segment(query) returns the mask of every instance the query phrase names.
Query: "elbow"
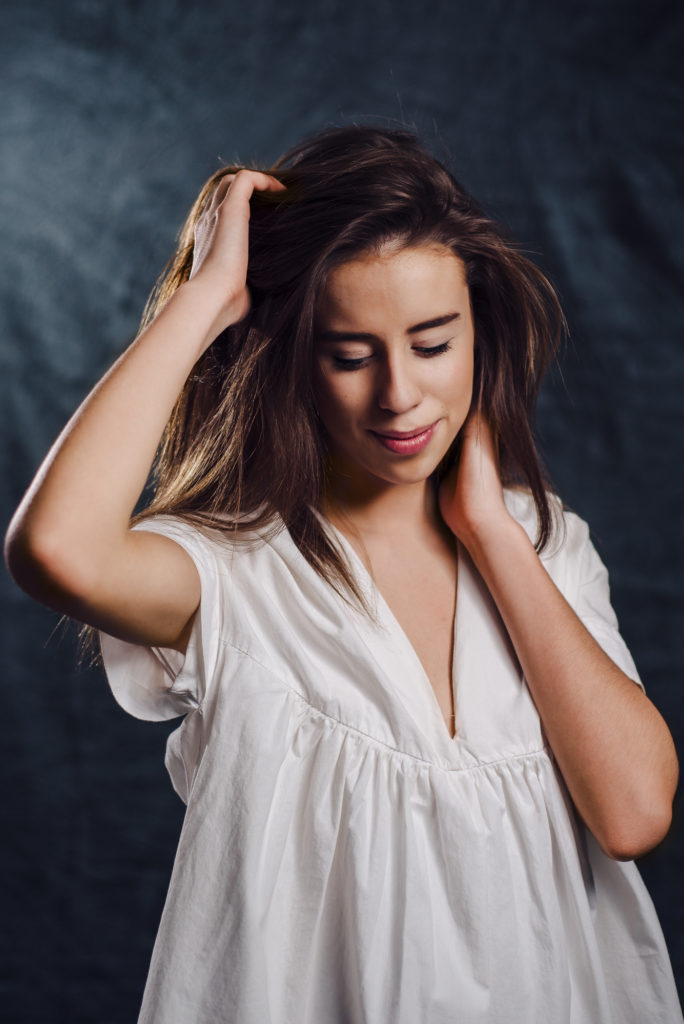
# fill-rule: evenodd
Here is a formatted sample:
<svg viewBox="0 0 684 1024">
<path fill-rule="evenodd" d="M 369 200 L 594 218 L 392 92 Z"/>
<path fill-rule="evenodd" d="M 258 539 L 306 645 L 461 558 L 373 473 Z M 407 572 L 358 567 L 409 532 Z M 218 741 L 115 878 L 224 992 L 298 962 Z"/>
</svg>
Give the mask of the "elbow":
<svg viewBox="0 0 684 1024">
<path fill-rule="evenodd" d="M 672 824 L 673 804 L 679 776 L 678 758 L 672 737 L 660 715 L 653 709 L 660 731 L 649 741 L 648 758 L 639 762 L 631 779 L 622 779 L 622 784 L 603 793 L 602 810 L 594 814 L 589 825 L 589 818 L 585 819 L 604 853 L 612 859 L 625 861 L 636 859 L 650 852 L 666 838 Z"/>
<path fill-rule="evenodd" d="M 622 861 L 633 860 L 645 855 L 661 843 L 670 829 L 672 821 L 672 804 L 665 803 L 660 807 L 651 807 L 647 813 L 627 817 L 595 836 L 603 852 L 611 859 Z"/>
<path fill-rule="evenodd" d="M 55 537 L 30 528 L 25 519 L 15 518 L 10 524 L 4 542 L 4 556 L 8 571 L 18 586 L 33 598 L 58 610 L 65 610 L 65 600 L 83 593 L 89 584 L 73 559 L 64 558 L 64 550 Z"/>
<path fill-rule="evenodd" d="M 37 580 L 45 575 L 46 561 L 42 548 L 35 535 L 27 526 L 26 520 L 15 516 L 10 524 L 4 539 L 4 558 L 8 570 L 17 585 L 31 594 Z"/>
</svg>

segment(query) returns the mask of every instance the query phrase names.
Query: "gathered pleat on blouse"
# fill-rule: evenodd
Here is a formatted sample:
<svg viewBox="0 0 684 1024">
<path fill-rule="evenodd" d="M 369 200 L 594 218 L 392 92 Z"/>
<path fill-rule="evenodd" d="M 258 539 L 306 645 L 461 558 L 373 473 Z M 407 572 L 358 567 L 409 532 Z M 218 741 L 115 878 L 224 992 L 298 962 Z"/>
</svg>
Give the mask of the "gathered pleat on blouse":
<svg viewBox="0 0 684 1024">
<path fill-rule="evenodd" d="M 330 527 L 376 611 L 374 618 L 355 610 L 312 570 L 284 529 L 269 541 L 247 538 L 229 543 L 170 517 L 157 517 L 136 527 L 163 533 L 183 546 L 198 565 L 202 597 L 186 654 L 132 645 L 101 634 L 104 664 L 116 698 L 129 713 L 152 720 L 186 716 L 169 738 L 165 763 L 187 810 L 141 1010 L 141 1024 L 628 1024 L 676 1024 L 682 1020 L 668 956 L 653 906 L 635 864 L 608 859 L 576 814 L 497 610 L 466 552 L 460 549 L 452 666 L 457 736 L 450 737 L 432 688 L 415 651 L 347 542 Z M 608 578 L 581 519 L 568 512 L 543 564 L 604 650 L 641 686 L 610 605 Z M 507 491 L 506 503 L 532 536 L 536 527 L 532 502 L 521 492 Z"/>
</svg>

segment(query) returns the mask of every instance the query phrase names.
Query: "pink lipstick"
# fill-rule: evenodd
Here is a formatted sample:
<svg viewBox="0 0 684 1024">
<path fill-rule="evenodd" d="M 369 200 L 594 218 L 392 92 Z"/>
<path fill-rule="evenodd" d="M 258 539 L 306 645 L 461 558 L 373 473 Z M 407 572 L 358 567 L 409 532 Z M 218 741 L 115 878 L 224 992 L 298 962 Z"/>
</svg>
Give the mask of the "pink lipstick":
<svg viewBox="0 0 684 1024">
<path fill-rule="evenodd" d="M 437 426 L 436 422 L 425 428 L 421 428 L 416 431 L 401 433 L 396 432 L 382 433 L 375 431 L 371 431 L 381 444 L 394 453 L 408 455 L 416 454 L 424 449 L 431 439 Z"/>
</svg>

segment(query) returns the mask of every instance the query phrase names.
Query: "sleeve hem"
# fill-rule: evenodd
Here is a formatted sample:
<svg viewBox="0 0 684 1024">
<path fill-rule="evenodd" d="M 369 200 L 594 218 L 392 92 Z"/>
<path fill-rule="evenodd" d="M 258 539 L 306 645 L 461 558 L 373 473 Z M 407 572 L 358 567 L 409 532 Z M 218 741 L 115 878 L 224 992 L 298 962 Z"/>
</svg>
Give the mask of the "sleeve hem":
<svg viewBox="0 0 684 1024">
<path fill-rule="evenodd" d="M 201 596 L 194 618 L 185 654 L 169 648 L 154 647 L 130 643 L 100 632 L 100 644 L 105 671 L 114 697 L 122 708 L 135 717 L 151 721 L 161 721 L 187 714 L 201 707 L 214 673 L 219 645 L 221 608 L 221 590 L 216 556 L 210 541 L 193 526 L 171 517 L 159 517 L 143 521 L 132 528 L 160 533 L 182 546 L 194 561 L 200 578 Z"/>
</svg>

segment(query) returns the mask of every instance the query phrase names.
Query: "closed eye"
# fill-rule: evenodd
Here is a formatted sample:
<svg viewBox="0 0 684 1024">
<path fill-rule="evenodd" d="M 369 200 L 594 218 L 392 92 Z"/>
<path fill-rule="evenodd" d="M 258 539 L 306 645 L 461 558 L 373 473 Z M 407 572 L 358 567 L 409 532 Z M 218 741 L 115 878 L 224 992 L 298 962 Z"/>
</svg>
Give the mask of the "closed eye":
<svg viewBox="0 0 684 1024">
<path fill-rule="evenodd" d="M 424 347 L 417 347 L 413 350 L 420 353 L 422 357 L 429 358 L 440 354 L 449 350 L 451 346 L 450 344 L 450 340 L 440 344 L 441 345 L 433 346 L 428 348 Z"/>
<path fill-rule="evenodd" d="M 336 367 L 344 371 L 351 371 L 359 369 L 366 365 L 372 357 L 368 356 L 356 358 L 346 358 L 335 355 L 333 358 L 333 362 Z M 439 355 L 447 351 L 452 347 L 449 340 L 439 345 L 430 347 L 418 346 L 414 346 L 413 351 L 417 353 L 421 358 L 431 358 Z"/>
<path fill-rule="evenodd" d="M 354 370 L 358 369 L 368 362 L 369 357 L 365 357 L 353 359 L 347 359 L 337 356 L 333 356 L 333 362 L 336 367 L 342 370 Z"/>
</svg>

